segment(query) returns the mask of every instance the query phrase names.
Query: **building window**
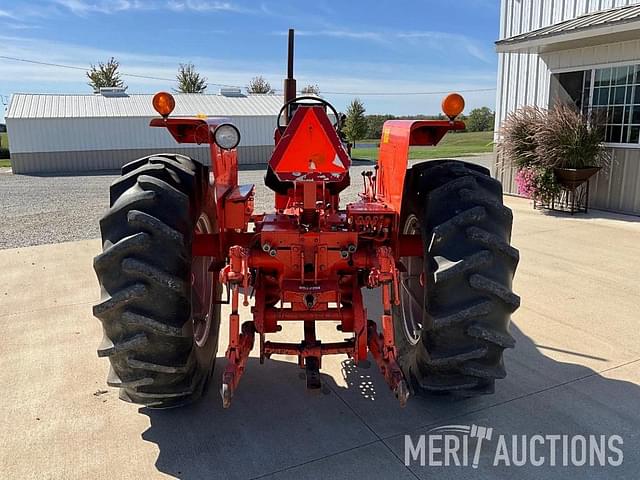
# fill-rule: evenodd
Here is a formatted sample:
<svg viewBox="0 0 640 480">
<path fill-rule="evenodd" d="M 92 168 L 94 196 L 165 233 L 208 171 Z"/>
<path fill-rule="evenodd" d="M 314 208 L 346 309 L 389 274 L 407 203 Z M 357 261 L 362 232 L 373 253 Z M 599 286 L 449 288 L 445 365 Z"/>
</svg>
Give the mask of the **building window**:
<svg viewBox="0 0 640 480">
<path fill-rule="evenodd" d="M 602 112 L 606 119 L 606 143 L 640 145 L 640 65 L 631 65 L 556 74 L 552 75 L 551 92 L 552 103 L 572 101 L 577 107 L 586 112 Z"/>
</svg>

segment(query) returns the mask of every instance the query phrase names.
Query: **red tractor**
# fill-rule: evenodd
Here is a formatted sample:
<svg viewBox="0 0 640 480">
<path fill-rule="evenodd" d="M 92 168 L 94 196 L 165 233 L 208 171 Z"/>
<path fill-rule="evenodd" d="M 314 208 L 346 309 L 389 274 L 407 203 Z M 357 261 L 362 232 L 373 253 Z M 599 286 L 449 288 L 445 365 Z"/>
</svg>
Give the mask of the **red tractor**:
<svg viewBox="0 0 640 480">
<path fill-rule="evenodd" d="M 515 346 L 509 331 L 510 314 L 520 305 L 510 286 L 520 254 L 510 244 L 512 213 L 502 202 L 502 187 L 484 168 L 468 163 L 448 160 L 424 162 L 407 169 L 409 148 L 415 145 L 437 145 L 447 132 L 465 129 L 464 123 L 454 120 L 464 110 L 463 98 L 453 93 L 442 102 L 448 121 L 394 120 L 385 122 L 376 169 L 363 175 L 365 186 L 359 200 L 342 208 L 339 195 L 350 183 L 349 169 L 351 161 L 340 135 L 340 114 L 326 101 L 317 97 L 297 97 L 292 65 L 293 31 L 289 35 L 289 74 L 285 82 L 285 100 L 275 130 L 275 147 L 265 175 L 265 185 L 275 192 L 275 209 L 269 213 L 254 214 L 254 185 L 239 185 L 236 149 L 241 137 L 235 125 L 217 118 L 171 118 L 175 102 L 169 93 L 157 93 L 152 103 L 161 116 L 152 120 L 150 126 L 166 128 L 178 143 L 210 144 L 211 168 L 180 154 L 160 154 L 138 159 L 122 167 L 122 176 L 110 186 L 110 209 L 100 221 L 104 251 L 93 262 L 103 296 L 93 311 L 103 324 L 104 338 L 97 355 L 109 357 L 111 364 L 107 384 L 120 388 L 121 399 L 158 408 L 176 407 L 198 399 L 210 380 L 216 358 L 222 304 L 229 304 L 229 341 L 220 390 L 224 407 L 229 406 L 257 337 L 261 362 L 273 355 L 295 355 L 306 374 L 308 388 L 320 388 L 320 370 L 323 355 L 346 354 L 358 364 L 370 355 L 402 406 L 410 394 L 448 393 L 464 397 L 493 393 L 495 379 L 504 378 L 503 349 Z M 300 343 L 280 343 L 269 338 L 286 322 L 302 322 L 304 337 Z M 332 322 L 349 338 L 337 343 L 322 343 L 316 336 L 316 322 Z M 378 289 L 383 313 L 376 321 L 367 318 L 361 288 Z M 239 305 L 251 306 L 252 317 L 240 320 Z"/>
</svg>

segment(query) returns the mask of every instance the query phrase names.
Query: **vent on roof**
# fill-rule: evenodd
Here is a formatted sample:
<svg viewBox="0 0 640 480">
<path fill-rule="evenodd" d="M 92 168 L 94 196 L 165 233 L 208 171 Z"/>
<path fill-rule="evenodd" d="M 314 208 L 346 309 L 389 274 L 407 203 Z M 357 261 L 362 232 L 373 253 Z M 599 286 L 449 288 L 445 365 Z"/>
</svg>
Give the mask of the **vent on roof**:
<svg viewBox="0 0 640 480">
<path fill-rule="evenodd" d="M 220 91 L 220 95 L 227 97 L 242 97 L 244 96 L 240 88 L 221 88 Z"/>
<path fill-rule="evenodd" d="M 123 97 L 127 96 L 126 91 L 127 87 L 100 87 L 99 94 L 105 97 Z"/>
</svg>

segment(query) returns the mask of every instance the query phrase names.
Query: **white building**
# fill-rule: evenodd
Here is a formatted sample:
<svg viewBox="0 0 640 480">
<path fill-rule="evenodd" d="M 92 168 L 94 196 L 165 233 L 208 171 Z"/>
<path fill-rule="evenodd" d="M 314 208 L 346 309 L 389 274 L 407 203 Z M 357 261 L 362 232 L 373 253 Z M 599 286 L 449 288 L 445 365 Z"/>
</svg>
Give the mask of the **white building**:
<svg viewBox="0 0 640 480">
<path fill-rule="evenodd" d="M 497 49 L 499 56 L 498 87 L 496 118 L 498 126 L 513 110 L 525 105 L 548 107 L 558 100 L 573 100 L 579 108 L 606 107 L 609 111 L 610 124 L 607 129 L 607 144 L 613 156 L 613 164 L 609 175 L 598 174 L 591 184 L 591 205 L 597 208 L 640 215 L 640 0 L 502 0 L 500 34 Z M 512 171 L 501 172 L 506 191 L 515 193 Z"/>
<path fill-rule="evenodd" d="M 30 94 L 16 94 L 11 97 L 6 116 L 10 144 L 13 173 L 82 172 L 117 169 L 125 163 L 148 154 L 163 152 L 183 153 L 206 163 L 210 160 L 208 146 L 185 144 L 179 145 L 165 129 L 148 127 L 150 119 L 158 116 L 152 107 L 152 95 L 100 94 L 78 95 Z M 239 128 L 241 135 L 238 157 L 241 164 L 263 164 L 267 162 L 273 149 L 277 113 L 283 105 L 283 97 L 275 95 L 242 95 L 232 92 L 225 95 L 175 94 L 176 106 L 173 116 L 194 116 L 198 114 L 226 117 Z"/>
</svg>

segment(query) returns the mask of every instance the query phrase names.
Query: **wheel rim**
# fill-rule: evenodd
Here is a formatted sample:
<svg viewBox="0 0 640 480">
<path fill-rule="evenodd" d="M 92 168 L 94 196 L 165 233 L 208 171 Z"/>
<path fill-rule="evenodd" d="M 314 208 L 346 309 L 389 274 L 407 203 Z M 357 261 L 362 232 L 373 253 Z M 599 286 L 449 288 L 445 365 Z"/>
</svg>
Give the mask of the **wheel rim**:
<svg viewBox="0 0 640 480">
<path fill-rule="evenodd" d="M 214 308 L 213 303 L 215 284 L 213 280 L 213 275 L 209 270 L 212 261 L 212 257 L 199 257 L 192 257 L 191 268 L 191 312 L 195 344 L 199 347 L 204 347 L 208 340 L 211 328 L 213 312 Z M 194 230 L 196 234 L 207 234 L 212 233 L 211 222 L 206 214 L 202 213 L 197 222 Z"/>
<path fill-rule="evenodd" d="M 401 307 L 403 330 L 408 341 L 414 345 L 419 341 L 422 329 L 424 285 L 421 279 L 424 278 L 424 261 L 422 256 L 401 257 L 401 262 L 406 268 L 406 272 L 400 273 L 400 287 Z M 410 215 L 406 221 L 403 230 L 403 234 L 408 235 L 420 235 L 420 225 L 418 219 L 415 215 Z"/>
</svg>

